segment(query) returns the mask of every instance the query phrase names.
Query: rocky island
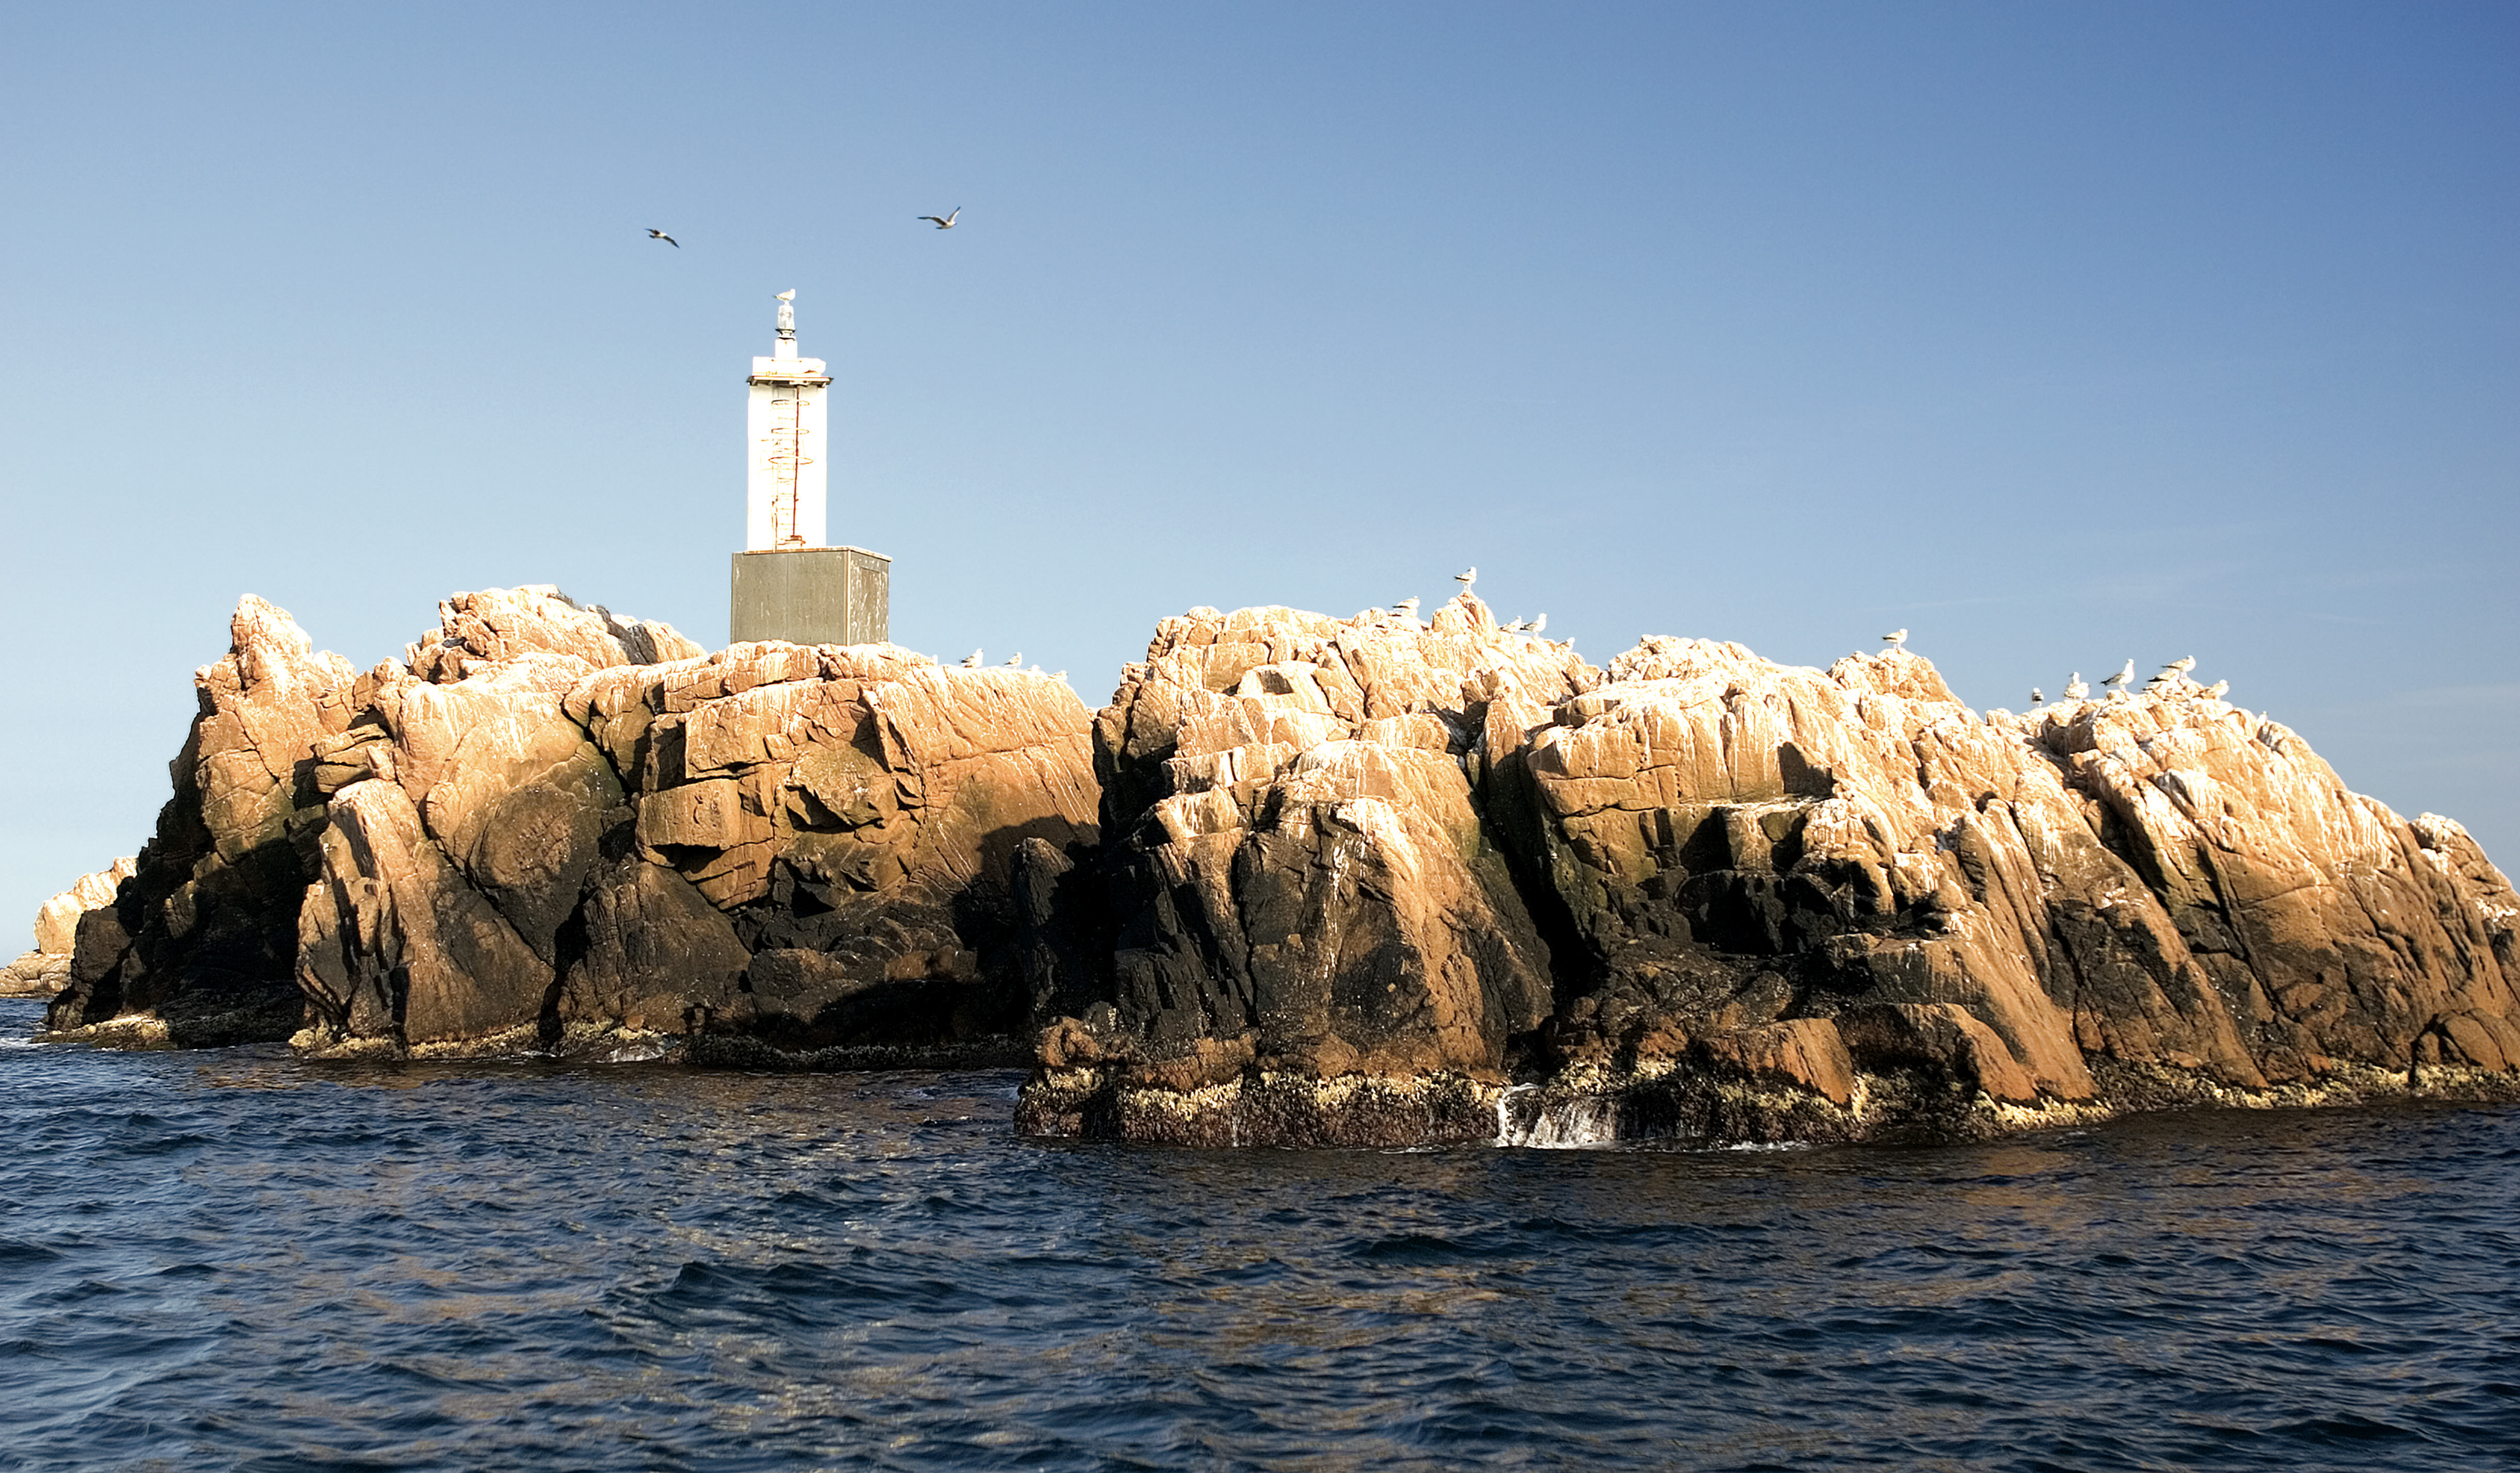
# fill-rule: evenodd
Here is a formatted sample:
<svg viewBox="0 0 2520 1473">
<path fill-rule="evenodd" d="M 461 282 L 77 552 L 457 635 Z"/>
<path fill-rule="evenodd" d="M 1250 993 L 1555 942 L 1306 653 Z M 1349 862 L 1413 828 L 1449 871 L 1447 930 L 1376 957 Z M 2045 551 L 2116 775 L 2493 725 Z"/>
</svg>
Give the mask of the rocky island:
<svg viewBox="0 0 2520 1473">
<path fill-rule="evenodd" d="M 1598 669 L 1559 643 L 1504 628 L 1466 592 L 1431 615 L 1196 609 L 1165 621 L 1099 714 L 1043 674 L 947 667 L 895 647 L 741 644 L 720 652 L 542 587 L 454 596 L 402 659 L 358 672 L 256 598 L 239 605 L 228 656 L 197 673 L 200 711 L 173 768 L 175 791 L 134 866 L 49 904 L 37 950 L 10 970 L 60 988 L 47 1018 L 56 1034 L 163 1047 L 279 1039 L 326 1056 L 578 1049 L 757 1067 L 1028 1063 L 1015 1122 L 1025 1132 L 1195 1144 L 1400 1145 L 1485 1139 L 1841 1140 L 1987 1134 L 2172 1104 L 2310 1102 L 2402 1093 L 2520 1097 L 2520 898 L 2457 825 L 2355 795 L 2297 735 L 2185 681 L 2016 714 L 1969 711 L 1923 657 L 1899 649 L 1798 669 L 1707 640 L 1649 639 Z"/>
</svg>

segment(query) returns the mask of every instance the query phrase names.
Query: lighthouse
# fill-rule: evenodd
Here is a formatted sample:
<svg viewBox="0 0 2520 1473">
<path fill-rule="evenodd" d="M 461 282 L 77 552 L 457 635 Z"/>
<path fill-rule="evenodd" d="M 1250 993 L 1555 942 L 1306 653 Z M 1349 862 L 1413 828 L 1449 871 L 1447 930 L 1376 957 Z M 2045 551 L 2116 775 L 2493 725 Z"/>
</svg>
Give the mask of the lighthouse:
<svg viewBox="0 0 2520 1473">
<path fill-rule="evenodd" d="M 830 452 L 825 400 L 832 380 L 822 360 L 799 356 L 792 290 L 779 293 L 773 354 L 754 357 L 747 382 L 744 549 L 732 558 L 730 636 L 734 642 L 780 640 L 799 644 L 867 644 L 887 642 L 889 557 L 827 541 Z"/>
<path fill-rule="evenodd" d="M 799 357 L 796 347 L 792 290 L 780 293 L 774 354 L 752 359 L 747 411 L 746 551 L 788 551 L 825 546 L 828 491 L 827 418 L 824 394 L 831 382 L 822 360 Z"/>
</svg>

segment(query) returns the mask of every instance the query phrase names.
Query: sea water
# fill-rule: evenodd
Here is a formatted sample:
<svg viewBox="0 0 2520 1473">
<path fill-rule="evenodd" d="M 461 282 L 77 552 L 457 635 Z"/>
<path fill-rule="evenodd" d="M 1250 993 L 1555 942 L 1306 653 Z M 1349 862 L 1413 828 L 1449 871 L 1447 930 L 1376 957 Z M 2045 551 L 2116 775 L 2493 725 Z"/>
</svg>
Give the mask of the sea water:
<svg viewBox="0 0 2520 1473">
<path fill-rule="evenodd" d="M 1009 1132 L 1015 1074 L 759 1076 L 695 1072 L 666 1061 L 326 1065 L 272 1049 L 128 1053 L 29 1043 L 40 1005 L 0 1003 L 0 1469 L 1593 1468 L 2511 1468 L 2520 1437 L 2520 1111 L 2441 1106 L 2167 1115 L 1972 1146 L 1705 1151 L 1469 1147 L 1411 1152 L 1195 1151 L 1027 1140 Z"/>
</svg>

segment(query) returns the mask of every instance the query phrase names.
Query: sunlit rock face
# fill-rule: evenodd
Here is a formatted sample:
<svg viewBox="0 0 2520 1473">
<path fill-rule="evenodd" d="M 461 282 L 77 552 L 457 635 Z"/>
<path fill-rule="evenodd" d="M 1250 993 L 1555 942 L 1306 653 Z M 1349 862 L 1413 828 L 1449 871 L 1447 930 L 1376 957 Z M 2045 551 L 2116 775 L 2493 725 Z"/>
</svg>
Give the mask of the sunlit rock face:
<svg viewBox="0 0 2520 1473">
<path fill-rule="evenodd" d="M 85 913 L 78 921 L 69 980 L 47 1012 L 52 1028 L 110 1027 L 126 1018 L 142 1040 L 208 1044 L 285 1037 L 299 1024 L 299 1001 L 289 976 L 293 962 L 296 903 L 311 875 L 309 841 L 322 821 L 322 801 L 301 782 L 301 767 L 316 744 L 346 730 L 363 699 L 368 682 L 338 655 L 318 652 L 286 612 L 248 595 L 232 617 L 229 654 L 195 673 L 199 710 L 182 750 L 169 766 L 174 791 L 112 906 Z"/>
<path fill-rule="evenodd" d="M 1514 1133 L 1569 1107 L 1606 1133 L 1707 1138 L 1846 1138 L 2002 1128 L 2177 1098 L 2304 1098 L 2430 1082 L 2486 1088 L 2520 1064 L 2512 890 L 2453 823 L 2403 819 L 2346 789 L 2294 735 L 2175 679 L 2129 697 L 1984 717 L 1962 707 L 1924 659 L 1899 649 L 1816 670 L 1778 666 L 1733 644 L 1650 639 L 1597 672 L 1552 643 L 1504 632 L 1465 595 L 1423 624 L 1379 613 L 1343 621 L 1273 608 L 1170 619 L 1096 725 L 1107 828 L 1102 970 L 1091 1004 L 1046 1030 L 1019 1118 L 1027 1130 L 1192 1141 L 1411 1143 Z"/>
<path fill-rule="evenodd" d="M 0 996 L 50 998 L 59 994 L 68 983 L 79 920 L 90 911 L 112 907 L 120 883 L 135 873 L 136 858 L 127 857 L 115 860 L 108 869 L 82 875 L 67 889 L 49 898 L 39 909 L 32 928 L 36 945 L 0 970 Z"/>
<path fill-rule="evenodd" d="M 630 621 L 536 588 L 457 596 L 440 606 L 440 628 L 365 676 L 309 647 L 284 614 L 248 599 L 229 666 L 281 669 L 291 678 L 257 683 L 204 671 L 205 708 L 192 740 L 202 778 L 179 791 L 137 881 L 149 893 L 196 850 L 264 854 L 270 881 L 242 908 L 258 948 L 233 970 L 284 1003 L 261 1026 L 312 1049 L 359 1052 L 544 1047 L 627 1033 L 688 1033 L 698 1052 L 747 1058 L 853 1049 L 909 1057 L 1011 1047 L 1027 1032 L 1031 1004 L 1012 902 L 1016 851 L 1029 840 L 1063 865 L 1096 834 L 1087 711 L 1061 682 L 1014 670 L 951 670 L 893 647 L 744 645 L 708 656 L 666 626 Z M 126 928 L 98 938 L 94 969 L 105 984 L 55 1005 L 56 1028 L 184 1012 L 217 961 L 165 926 L 143 973 Z M 171 979 L 171 987 L 138 996 L 130 976 Z M 167 829 L 210 840 L 166 846 Z"/>
</svg>

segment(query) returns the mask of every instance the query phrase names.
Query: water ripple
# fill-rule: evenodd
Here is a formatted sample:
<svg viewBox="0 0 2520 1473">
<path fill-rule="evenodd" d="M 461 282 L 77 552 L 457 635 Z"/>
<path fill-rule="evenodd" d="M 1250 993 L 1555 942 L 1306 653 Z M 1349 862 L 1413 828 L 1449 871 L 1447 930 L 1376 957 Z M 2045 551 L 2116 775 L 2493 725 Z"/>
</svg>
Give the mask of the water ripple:
<svg viewBox="0 0 2520 1473">
<path fill-rule="evenodd" d="M 0 1379 L 12 1416 L 0 1469 L 1577 1468 L 1805 1468 L 2501 1467 L 2520 1417 L 2520 1322 L 2509 1267 L 2520 1248 L 2520 1111 L 2442 1108 L 2174 1117 L 1968 1147 L 1785 1151 L 1201 1152 L 1026 1142 L 1006 1134 L 1013 1075 L 698 1076 L 656 1062 L 306 1065 L 272 1048 L 181 1055 L 25 1046 L 38 1006 L 0 1004 Z"/>
</svg>

